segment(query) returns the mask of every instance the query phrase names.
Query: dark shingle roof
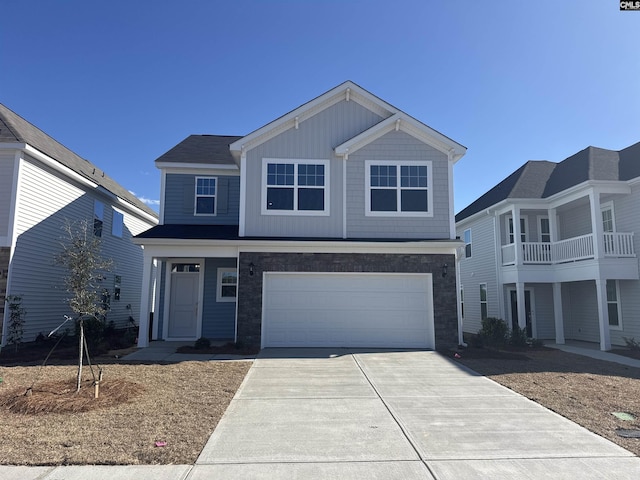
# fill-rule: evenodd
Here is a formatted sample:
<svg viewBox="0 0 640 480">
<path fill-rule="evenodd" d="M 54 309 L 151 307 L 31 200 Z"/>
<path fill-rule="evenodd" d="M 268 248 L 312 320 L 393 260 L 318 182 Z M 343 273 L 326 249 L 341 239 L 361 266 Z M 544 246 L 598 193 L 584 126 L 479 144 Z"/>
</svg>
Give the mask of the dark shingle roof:
<svg viewBox="0 0 640 480">
<path fill-rule="evenodd" d="M 191 135 L 158 158 L 155 162 L 184 163 L 219 164 L 228 165 L 234 165 L 235 163 L 229 148 L 230 144 L 238 140 L 243 137 L 237 136 L 207 135 Z"/>
<path fill-rule="evenodd" d="M 461 211 L 456 216 L 456 222 L 463 220 L 508 198 L 526 198 L 537 199 L 546 198 L 574 186 L 589 180 L 627 180 L 640 176 L 640 142 L 619 151 L 609 150 L 591 146 L 577 153 L 558 163 L 546 161 L 529 161 L 501 182 Z"/>
<path fill-rule="evenodd" d="M 28 144 L 65 166 L 150 215 L 157 218 L 157 214 L 145 204 L 90 162 L 84 159 L 27 121 L 5 106 L 0 103 L 0 142 L 15 142 Z"/>
</svg>

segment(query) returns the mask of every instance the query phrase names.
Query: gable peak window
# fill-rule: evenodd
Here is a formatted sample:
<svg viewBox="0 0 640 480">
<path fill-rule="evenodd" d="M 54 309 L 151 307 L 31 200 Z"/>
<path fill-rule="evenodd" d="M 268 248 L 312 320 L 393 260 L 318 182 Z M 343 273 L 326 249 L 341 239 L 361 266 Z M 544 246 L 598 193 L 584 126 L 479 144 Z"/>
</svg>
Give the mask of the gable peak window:
<svg viewBox="0 0 640 480">
<path fill-rule="evenodd" d="M 195 215 L 216 215 L 216 197 L 217 177 L 196 177 L 195 194 Z"/>
<path fill-rule="evenodd" d="M 432 216 L 432 195 L 431 162 L 427 161 L 413 162 L 393 161 L 365 161 L 366 177 L 366 214 L 372 216 Z"/>
<path fill-rule="evenodd" d="M 324 215 L 328 214 L 328 174 L 329 162 L 324 160 L 304 160 L 264 159 L 263 171 L 262 214 L 273 214 Z"/>
</svg>

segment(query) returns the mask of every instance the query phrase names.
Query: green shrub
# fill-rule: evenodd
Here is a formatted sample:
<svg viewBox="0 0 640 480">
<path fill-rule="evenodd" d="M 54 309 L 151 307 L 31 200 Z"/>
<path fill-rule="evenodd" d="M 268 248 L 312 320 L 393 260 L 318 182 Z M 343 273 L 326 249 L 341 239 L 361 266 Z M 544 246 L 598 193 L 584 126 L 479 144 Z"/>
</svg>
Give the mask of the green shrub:
<svg viewBox="0 0 640 480">
<path fill-rule="evenodd" d="M 514 347 L 527 347 L 527 340 L 526 329 L 516 326 L 512 328 L 509 337 L 509 344 Z"/>
<path fill-rule="evenodd" d="M 491 317 L 482 320 L 482 327 L 478 335 L 482 337 L 483 343 L 490 347 L 498 348 L 503 347 L 507 344 L 508 338 L 508 328 L 506 323 L 502 319 Z"/>
</svg>

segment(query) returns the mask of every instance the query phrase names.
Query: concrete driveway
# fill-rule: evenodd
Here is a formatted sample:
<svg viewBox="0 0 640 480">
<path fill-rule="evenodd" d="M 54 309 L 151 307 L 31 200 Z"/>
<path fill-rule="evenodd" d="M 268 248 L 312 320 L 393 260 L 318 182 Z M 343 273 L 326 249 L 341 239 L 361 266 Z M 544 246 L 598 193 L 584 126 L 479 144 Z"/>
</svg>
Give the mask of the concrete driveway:
<svg viewBox="0 0 640 480">
<path fill-rule="evenodd" d="M 375 351 L 316 349 L 267 349 L 260 354 L 188 477 L 192 480 L 211 478 L 306 479 L 323 478 L 412 479 L 481 479 L 494 478 L 535 479 L 640 479 L 640 458 L 568 420 L 434 352 L 422 351 Z"/>
</svg>

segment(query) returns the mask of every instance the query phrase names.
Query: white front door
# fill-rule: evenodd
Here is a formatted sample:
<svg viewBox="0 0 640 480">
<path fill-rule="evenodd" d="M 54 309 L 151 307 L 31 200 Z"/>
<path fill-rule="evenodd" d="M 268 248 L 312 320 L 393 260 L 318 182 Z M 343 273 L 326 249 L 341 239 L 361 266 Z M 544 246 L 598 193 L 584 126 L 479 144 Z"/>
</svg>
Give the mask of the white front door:
<svg viewBox="0 0 640 480">
<path fill-rule="evenodd" d="M 197 272 L 173 272 L 171 276 L 170 309 L 169 313 L 167 337 L 170 339 L 196 339 L 198 335 L 198 312 L 199 278 L 200 274 Z"/>
</svg>

